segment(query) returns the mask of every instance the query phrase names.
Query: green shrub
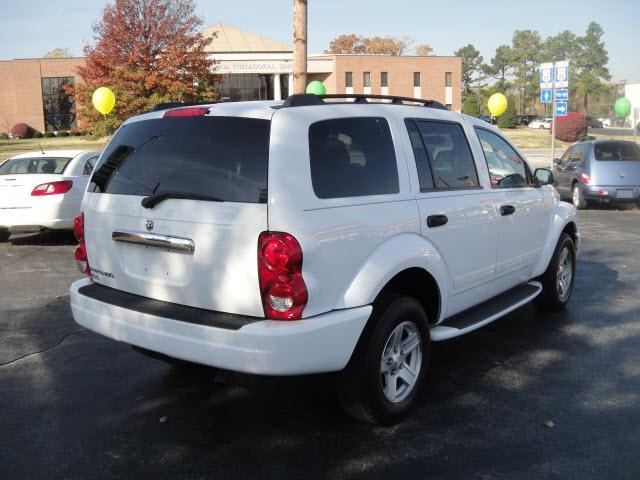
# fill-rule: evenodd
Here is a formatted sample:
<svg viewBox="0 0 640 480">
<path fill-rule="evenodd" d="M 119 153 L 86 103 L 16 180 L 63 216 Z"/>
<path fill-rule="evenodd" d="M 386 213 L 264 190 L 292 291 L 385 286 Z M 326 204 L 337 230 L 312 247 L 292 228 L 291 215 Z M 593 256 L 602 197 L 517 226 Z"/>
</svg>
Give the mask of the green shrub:
<svg viewBox="0 0 640 480">
<path fill-rule="evenodd" d="M 71 136 L 81 136 L 82 134 L 82 132 L 77 130 L 73 130 L 75 131 L 71 131 Z"/>
<path fill-rule="evenodd" d="M 471 116 L 478 117 L 480 113 L 477 96 L 469 95 L 465 100 L 463 104 L 463 113 Z"/>
<path fill-rule="evenodd" d="M 43 133 L 43 137 L 48 138 L 55 137 L 55 136 L 54 132 L 50 131 L 46 131 Z"/>
<path fill-rule="evenodd" d="M 65 131 L 58 131 L 57 133 L 56 131 L 56 136 L 59 137 L 67 137 L 69 136 L 69 132 Z"/>
<path fill-rule="evenodd" d="M 3 132 L 1 132 L 0 135 L 0 140 L 7 140 L 9 137 L 7 133 Z"/>
<path fill-rule="evenodd" d="M 516 128 L 518 123 L 517 121 L 516 104 L 515 98 L 510 95 L 507 98 L 507 108 L 503 114 L 498 117 L 497 125 L 501 128 L 510 128 L 508 129 Z"/>
<path fill-rule="evenodd" d="M 42 138 L 43 136 L 43 134 L 39 131 L 35 131 L 33 135 L 33 138 Z"/>
<path fill-rule="evenodd" d="M 113 115 L 110 115 L 105 118 L 98 120 L 94 125 L 91 133 L 94 138 L 102 138 L 111 135 L 115 132 L 122 122 L 122 121 Z"/>
</svg>

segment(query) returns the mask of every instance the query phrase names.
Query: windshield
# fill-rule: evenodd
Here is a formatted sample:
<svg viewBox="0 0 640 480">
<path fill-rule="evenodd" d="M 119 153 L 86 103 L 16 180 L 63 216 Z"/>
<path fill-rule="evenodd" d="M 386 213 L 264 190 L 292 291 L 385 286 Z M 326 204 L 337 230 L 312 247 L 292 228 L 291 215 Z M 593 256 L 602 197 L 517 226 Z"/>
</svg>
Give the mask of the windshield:
<svg viewBox="0 0 640 480">
<path fill-rule="evenodd" d="M 0 165 L 0 175 L 38 174 L 62 174 L 71 159 L 67 157 L 54 158 L 52 157 L 36 157 L 34 158 L 23 158 L 11 159 Z"/>
<path fill-rule="evenodd" d="M 594 155 L 596 160 L 601 161 L 609 161 L 640 160 L 640 149 L 637 144 L 633 142 L 612 141 L 610 142 L 599 142 L 594 144 Z"/>
<path fill-rule="evenodd" d="M 105 150 L 92 176 L 89 192 L 145 196 L 167 192 L 213 197 L 226 201 L 253 203 L 266 203 L 270 122 L 266 120 L 232 117 L 204 117 L 165 118 L 134 122 L 120 128 Z"/>
</svg>

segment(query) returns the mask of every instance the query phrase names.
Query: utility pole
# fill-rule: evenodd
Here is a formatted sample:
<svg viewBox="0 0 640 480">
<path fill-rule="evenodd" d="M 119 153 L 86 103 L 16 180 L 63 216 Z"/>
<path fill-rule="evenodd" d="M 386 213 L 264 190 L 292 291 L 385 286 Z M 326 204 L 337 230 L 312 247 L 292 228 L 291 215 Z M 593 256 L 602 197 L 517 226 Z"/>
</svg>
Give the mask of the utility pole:
<svg viewBox="0 0 640 480">
<path fill-rule="evenodd" d="M 307 81 L 307 0 L 293 0 L 293 53 L 294 57 L 293 66 L 293 84 L 294 94 L 300 94 L 305 92 Z"/>
</svg>

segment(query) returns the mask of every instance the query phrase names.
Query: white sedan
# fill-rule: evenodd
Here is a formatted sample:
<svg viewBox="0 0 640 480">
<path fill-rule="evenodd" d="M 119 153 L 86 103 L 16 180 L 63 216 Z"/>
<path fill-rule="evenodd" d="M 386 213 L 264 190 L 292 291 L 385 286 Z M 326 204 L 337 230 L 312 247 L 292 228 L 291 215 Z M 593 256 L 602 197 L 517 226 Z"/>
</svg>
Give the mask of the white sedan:
<svg viewBox="0 0 640 480">
<path fill-rule="evenodd" d="M 542 118 L 544 119 L 540 119 L 532 121 L 528 124 L 528 128 L 541 129 L 551 129 L 552 123 L 552 119 L 550 118 Z"/>
<path fill-rule="evenodd" d="M 36 232 L 44 230 L 64 230 L 72 228 L 74 218 L 79 214 L 82 198 L 94 166 L 99 156 L 99 152 L 68 150 L 51 151 L 27 153 L 12 157 L 0 164 L 0 241 L 7 241 L 11 233 Z"/>
</svg>

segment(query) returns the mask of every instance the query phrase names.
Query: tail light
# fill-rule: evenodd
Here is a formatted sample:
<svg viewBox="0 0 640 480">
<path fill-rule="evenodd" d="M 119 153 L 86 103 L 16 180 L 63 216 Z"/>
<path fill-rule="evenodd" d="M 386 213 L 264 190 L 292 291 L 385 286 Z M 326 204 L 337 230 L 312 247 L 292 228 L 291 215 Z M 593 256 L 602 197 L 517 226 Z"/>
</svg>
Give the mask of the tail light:
<svg viewBox="0 0 640 480">
<path fill-rule="evenodd" d="M 67 193 L 71 189 L 73 185 L 73 181 L 57 181 L 55 182 L 51 182 L 38 185 L 31 191 L 31 196 L 41 196 L 61 194 Z"/>
<path fill-rule="evenodd" d="M 582 173 L 581 175 L 581 179 L 584 184 L 589 184 L 591 180 L 589 175 L 585 173 Z"/>
<path fill-rule="evenodd" d="M 258 241 L 258 269 L 260 289 L 265 316 L 270 319 L 293 320 L 301 318 L 302 312 L 307 303 L 308 293 L 302 274 L 302 250 L 298 241 L 291 234 L 280 232 L 261 232 Z"/>
<path fill-rule="evenodd" d="M 74 257 L 78 268 L 81 272 L 89 276 L 91 275 L 90 267 L 89 266 L 84 235 L 84 213 L 79 213 L 81 214 L 74 219 L 73 230 L 74 234 L 79 243 L 75 251 Z"/>
</svg>

